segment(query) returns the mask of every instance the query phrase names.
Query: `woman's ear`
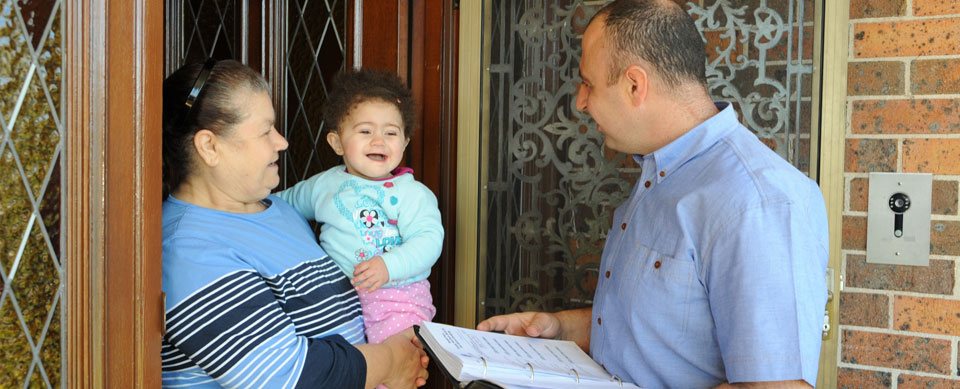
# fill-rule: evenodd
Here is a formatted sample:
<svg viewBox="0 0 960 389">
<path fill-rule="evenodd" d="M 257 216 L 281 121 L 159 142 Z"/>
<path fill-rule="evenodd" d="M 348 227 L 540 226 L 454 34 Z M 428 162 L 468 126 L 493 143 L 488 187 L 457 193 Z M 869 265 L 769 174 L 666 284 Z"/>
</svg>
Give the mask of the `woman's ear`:
<svg viewBox="0 0 960 389">
<path fill-rule="evenodd" d="M 649 79 L 647 71 L 639 65 L 630 65 L 625 71 L 625 75 L 627 83 L 629 98 L 632 105 L 637 106 L 641 105 L 646 99 L 649 88 Z"/>
<path fill-rule="evenodd" d="M 336 154 L 340 156 L 344 155 L 342 144 L 341 145 L 339 134 L 335 131 L 329 131 L 327 134 L 326 139 L 328 143 Z"/>
<path fill-rule="evenodd" d="M 217 137 L 212 131 L 205 129 L 201 129 L 193 136 L 193 144 L 200 160 L 208 166 L 213 167 L 219 165 L 219 159 Z"/>
</svg>

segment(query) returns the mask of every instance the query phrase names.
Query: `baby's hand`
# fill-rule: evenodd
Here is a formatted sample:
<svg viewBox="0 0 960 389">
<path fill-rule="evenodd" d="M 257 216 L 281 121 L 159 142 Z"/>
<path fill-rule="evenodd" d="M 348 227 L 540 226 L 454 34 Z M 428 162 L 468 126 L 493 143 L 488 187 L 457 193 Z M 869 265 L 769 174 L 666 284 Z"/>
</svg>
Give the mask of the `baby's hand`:
<svg viewBox="0 0 960 389">
<path fill-rule="evenodd" d="M 375 291 L 389 281 L 389 273 L 383 260 L 380 256 L 376 256 L 355 266 L 354 273 L 354 277 L 352 281 L 353 285 L 359 288 L 366 288 L 368 293 Z"/>
</svg>

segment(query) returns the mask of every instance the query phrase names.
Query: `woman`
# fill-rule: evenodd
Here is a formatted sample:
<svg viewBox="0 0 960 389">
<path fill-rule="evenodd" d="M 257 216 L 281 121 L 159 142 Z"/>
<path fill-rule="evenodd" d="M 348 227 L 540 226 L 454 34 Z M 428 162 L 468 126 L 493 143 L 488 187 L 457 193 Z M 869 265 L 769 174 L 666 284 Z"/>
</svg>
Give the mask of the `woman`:
<svg viewBox="0 0 960 389">
<path fill-rule="evenodd" d="M 275 117 L 265 80 L 258 73 L 236 61 L 209 61 L 180 69 L 164 81 L 163 150 L 163 289 L 166 294 L 166 332 L 163 345 L 163 386 L 222 387 L 301 387 L 334 388 L 372 387 L 382 383 L 392 388 L 408 388 L 425 384 L 427 359 L 408 331 L 377 345 L 364 344 L 363 327 L 358 298 L 346 277 L 318 246 L 306 221 L 293 208 L 269 192 L 280 182 L 276 163 L 288 142 L 274 129 Z"/>
</svg>

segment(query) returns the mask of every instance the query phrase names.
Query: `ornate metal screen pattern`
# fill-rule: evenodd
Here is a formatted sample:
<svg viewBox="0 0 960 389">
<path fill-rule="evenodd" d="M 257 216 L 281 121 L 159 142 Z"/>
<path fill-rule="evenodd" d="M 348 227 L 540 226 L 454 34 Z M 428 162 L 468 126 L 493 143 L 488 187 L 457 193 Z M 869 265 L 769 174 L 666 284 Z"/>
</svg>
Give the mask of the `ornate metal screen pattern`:
<svg viewBox="0 0 960 389">
<path fill-rule="evenodd" d="M 289 3 L 287 31 L 286 72 L 286 99 L 284 133 L 290 143 L 284 158 L 281 188 L 292 184 L 339 163 L 339 158 L 329 147 L 321 135 L 323 124 L 321 109 L 328 96 L 328 85 L 333 76 L 345 67 L 346 3 L 333 0 L 316 1 L 296 0 Z"/>
<path fill-rule="evenodd" d="M 628 156 L 604 149 L 603 138 L 588 115 L 575 109 L 581 36 L 590 18 L 606 2 L 575 0 L 491 0 L 485 3 L 490 17 L 484 46 L 488 47 L 489 116 L 484 119 L 487 142 L 484 146 L 487 200 L 485 255 L 482 259 L 479 317 L 524 310 L 558 310 L 590 304 L 595 288 L 600 257 L 614 208 L 626 199 L 640 170 Z M 701 30 L 707 46 L 709 87 L 714 98 L 732 101 L 743 121 L 768 145 L 804 171 L 809 162 L 811 48 L 813 1 L 787 2 L 708 0 L 684 4 Z"/>
<path fill-rule="evenodd" d="M 63 6 L 60 0 L 38 1 L 0 0 L 0 288 L 0 387 L 61 387 L 63 368 L 61 364 L 64 308 L 64 267 L 60 261 L 61 155 L 63 148 L 62 101 L 62 26 Z"/>
</svg>

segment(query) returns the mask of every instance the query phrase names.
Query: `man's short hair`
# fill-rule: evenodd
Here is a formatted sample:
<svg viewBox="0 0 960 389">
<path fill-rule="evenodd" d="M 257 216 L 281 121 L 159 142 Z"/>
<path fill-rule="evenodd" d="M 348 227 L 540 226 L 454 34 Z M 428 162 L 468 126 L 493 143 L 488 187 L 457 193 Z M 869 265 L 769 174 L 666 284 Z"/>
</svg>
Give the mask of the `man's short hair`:
<svg viewBox="0 0 960 389">
<path fill-rule="evenodd" d="M 704 42 L 691 17 L 679 6 L 671 1 L 659 0 L 616 0 L 607 5 L 595 15 L 594 19 L 604 17 L 605 37 L 608 47 L 608 52 L 612 59 L 608 76 L 608 83 L 615 83 L 624 69 L 637 59 L 641 59 L 654 67 L 663 81 L 669 86 L 678 86 L 684 81 L 694 81 L 706 87 L 705 63 L 706 59 Z"/>
</svg>

